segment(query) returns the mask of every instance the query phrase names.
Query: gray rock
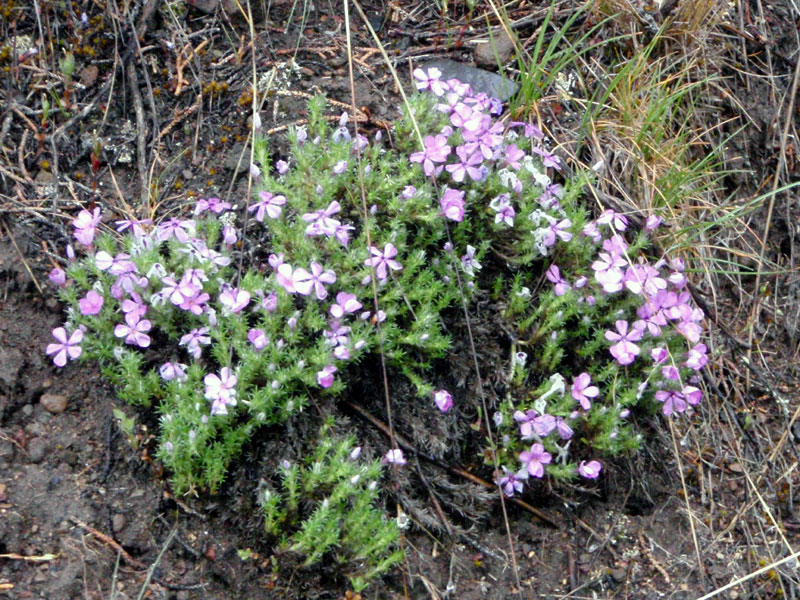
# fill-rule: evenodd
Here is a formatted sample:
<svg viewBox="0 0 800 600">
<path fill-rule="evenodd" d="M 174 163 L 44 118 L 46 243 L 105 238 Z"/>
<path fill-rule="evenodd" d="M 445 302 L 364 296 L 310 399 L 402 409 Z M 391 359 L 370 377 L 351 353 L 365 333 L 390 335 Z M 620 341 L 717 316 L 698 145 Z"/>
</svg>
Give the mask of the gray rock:
<svg viewBox="0 0 800 600">
<path fill-rule="evenodd" d="M 501 30 L 485 41 L 475 46 L 474 55 L 476 63 L 479 67 L 496 68 L 498 64 L 503 65 L 508 61 L 514 51 L 514 43 L 505 32 Z"/>
<path fill-rule="evenodd" d="M 48 451 L 48 442 L 43 438 L 34 438 L 29 442 L 27 452 L 28 450 L 28 457 L 30 462 L 36 464 L 40 463 L 44 458 Z"/>
<path fill-rule="evenodd" d="M 21 351 L 15 348 L 8 347 L 0 351 L 0 380 L 11 389 L 15 386 L 19 372 L 24 362 L 24 357 Z"/>
<path fill-rule="evenodd" d="M 67 408 L 67 399 L 66 395 L 45 393 L 40 397 L 40 402 L 44 409 L 53 414 L 60 414 Z"/>
<path fill-rule="evenodd" d="M 436 59 L 426 63 L 422 66 L 423 70 L 434 67 L 440 70 L 442 74 L 441 79 L 445 80 L 453 78 L 457 79 L 463 83 L 468 83 L 474 92 L 478 93 L 482 92 L 491 97 L 498 98 L 503 101 L 509 100 L 519 89 L 518 84 L 497 74 L 473 67 L 448 59 Z"/>
</svg>

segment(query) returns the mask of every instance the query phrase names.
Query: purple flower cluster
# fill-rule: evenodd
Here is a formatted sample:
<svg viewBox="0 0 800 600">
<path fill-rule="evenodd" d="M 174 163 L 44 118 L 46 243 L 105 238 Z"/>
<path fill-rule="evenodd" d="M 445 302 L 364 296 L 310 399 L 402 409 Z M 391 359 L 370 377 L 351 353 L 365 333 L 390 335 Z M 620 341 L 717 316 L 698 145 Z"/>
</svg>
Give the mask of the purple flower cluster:
<svg viewBox="0 0 800 600">
<path fill-rule="evenodd" d="M 639 299 L 635 320 L 617 319 L 613 328 L 604 332 L 605 339 L 610 342 L 609 353 L 620 366 L 628 367 L 641 359 L 643 347 L 651 351 L 644 354 L 652 359 L 652 363 L 641 365 L 652 372 L 642 385 L 642 389 L 653 379 L 658 387 L 666 387 L 654 393 L 656 400 L 663 403 L 662 412 L 668 416 L 676 412 L 684 412 L 687 407 L 700 401 L 701 392 L 691 385 L 682 384 L 678 364 L 692 371 L 700 371 L 708 361 L 706 346 L 700 342 L 704 312 L 694 305 L 688 291 L 683 260 L 661 260 L 651 264 L 640 256 L 634 262 L 629 255 L 627 243 L 622 234 L 628 227 L 628 219 L 623 215 L 609 209 L 583 228 L 582 234 L 597 246 L 597 255 L 591 266 L 592 278 L 582 275 L 571 284 L 564 276 L 556 263 L 549 267 L 545 277 L 554 285 L 555 296 L 562 296 L 572 289 L 578 296 L 578 301 L 591 306 L 595 301 L 595 294 L 608 296 L 623 293 L 631 294 Z M 688 349 L 682 357 L 673 356 L 667 345 L 676 335 L 685 339 Z M 661 219 L 651 218 L 647 222 L 647 230 L 651 231 L 659 226 Z M 668 361 L 672 366 L 668 369 L 659 367 Z"/>
<path fill-rule="evenodd" d="M 426 177 L 437 178 L 446 172 L 454 184 L 484 181 L 492 170 L 497 171 L 501 181 L 515 194 L 520 194 L 525 180 L 532 181 L 544 189 L 552 185 L 545 171 L 550 168 L 561 169 L 560 159 L 541 146 L 543 135 L 539 129 L 527 123 L 511 122 L 508 131 L 504 124 L 493 118 L 501 109 L 498 101 L 480 93 L 474 93 L 469 85 L 454 79 L 442 81 L 440 70 L 430 67 L 426 72 L 419 68 L 413 72 L 418 90 L 431 92 L 439 99 L 435 109 L 447 115 L 447 123 L 438 134 L 424 137 L 422 149 L 409 155 L 410 162 L 420 164 Z M 441 214 L 448 219 L 459 223 L 464 219 L 466 207 L 463 191 L 445 186 L 440 199 Z M 495 223 L 513 226 L 516 210 L 509 194 L 501 194 L 489 204 L 495 212 Z M 542 248 L 553 245 L 557 238 L 566 241 L 572 237 L 570 220 L 560 219 L 548 224 L 547 232 L 543 233 Z M 516 128 L 523 128 L 523 134 L 534 141 L 530 154 L 526 154 L 513 140 L 517 138 Z M 540 199 L 546 208 L 552 207 L 552 197 L 558 188 L 553 188 Z"/>
</svg>

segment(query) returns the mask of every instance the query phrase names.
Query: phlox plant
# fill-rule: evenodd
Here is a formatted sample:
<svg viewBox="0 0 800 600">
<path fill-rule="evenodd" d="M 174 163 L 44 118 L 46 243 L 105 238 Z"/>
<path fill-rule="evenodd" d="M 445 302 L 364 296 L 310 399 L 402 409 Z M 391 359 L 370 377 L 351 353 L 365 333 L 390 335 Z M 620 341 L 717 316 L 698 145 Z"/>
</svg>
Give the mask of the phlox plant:
<svg viewBox="0 0 800 600">
<path fill-rule="evenodd" d="M 355 446 L 354 437 L 341 438 L 333 435 L 330 418 L 319 431 L 320 443 L 299 464 L 283 460 L 278 469 L 278 486 L 264 488 L 259 494 L 267 532 L 281 539 L 285 550 L 303 555 L 305 567 L 316 564 L 328 553 L 333 553 L 335 562 L 347 570 L 351 586 L 356 593 L 362 591 L 371 579 L 390 568 L 402 559 L 402 552 L 396 549 L 399 533 L 396 520 L 388 519 L 377 506 L 381 465 L 380 461 L 364 462 L 360 446 Z"/>
<path fill-rule="evenodd" d="M 588 174 L 560 184 L 553 180 L 562 165 L 535 124 L 500 119 L 500 103 L 432 70 L 414 72 L 419 91 L 385 141 L 383 131 L 370 138 L 355 132 L 345 112 L 334 127 L 324 118 L 325 100 L 317 97 L 308 104 L 308 126 L 290 129 L 287 156 L 274 162 L 257 118 L 254 124 L 254 198 L 234 204 L 215 198 L 201 199 L 186 212 L 154 223 L 130 219 L 117 222 L 116 233 L 101 232 L 101 208 L 80 211 L 74 220 L 75 238 L 85 254 L 50 275 L 68 306 L 67 323 L 54 331 L 56 342 L 46 348 L 58 367 L 75 358 L 98 360 L 124 400 L 143 407 L 156 407 L 160 420 L 158 457 L 170 471 L 177 494 L 204 486 L 216 491 L 243 445 L 260 428 L 302 418 L 309 399 L 335 401 L 344 391 L 359 362 L 381 352 L 388 366 L 407 377 L 433 410 L 448 412 L 457 404 L 450 392 L 430 385 L 433 361 L 445 358 L 452 344 L 445 332 L 443 315 L 479 290 L 492 295 L 515 335 L 509 365 L 509 395 L 494 409 L 502 471 L 494 475 L 507 494 L 520 493 L 533 478 L 598 477 L 601 456 L 635 446 L 636 435 L 625 422 L 631 408 L 660 405 L 667 416 L 683 411 L 700 400 L 693 376 L 707 360 L 700 340 L 702 312 L 691 305 L 680 261 L 648 261 L 646 231 L 631 232 L 625 216 L 608 211 L 593 221 L 577 199 Z M 294 537 L 293 547 L 313 557 L 314 540 L 328 539 L 326 513 L 372 508 L 337 497 L 318 507 Z M 286 489 L 264 502 L 269 530 L 278 536 L 292 509 L 293 488 L 314 475 L 295 465 L 278 476 Z M 400 448 L 387 448 L 383 463 L 406 464 Z M 378 481 L 378 467 L 370 467 L 369 481 Z M 322 438 L 316 452 L 330 451 Z M 330 548 L 343 542 L 330 537 Z"/>
</svg>

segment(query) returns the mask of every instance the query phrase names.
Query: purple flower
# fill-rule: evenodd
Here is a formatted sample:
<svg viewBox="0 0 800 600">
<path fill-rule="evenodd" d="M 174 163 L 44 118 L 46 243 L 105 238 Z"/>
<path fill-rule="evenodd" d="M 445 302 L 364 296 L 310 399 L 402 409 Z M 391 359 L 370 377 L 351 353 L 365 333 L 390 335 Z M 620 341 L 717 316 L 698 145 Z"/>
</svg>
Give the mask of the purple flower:
<svg viewBox="0 0 800 600">
<path fill-rule="evenodd" d="M 514 144 L 509 144 L 505 149 L 505 161 L 508 166 L 515 170 L 519 170 L 521 167 L 521 160 L 525 157 L 525 153 Z"/>
<path fill-rule="evenodd" d="M 707 348 L 705 344 L 700 343 L 696 345 L 687 352 L 687 359 L 684 364 L 689 368 L 698 371 L 702 369 L 708 363 Z"/>
<path fill-rule="evenodd" d="M 210 211 L 216 214 L 221 214 L 222 212 L 231 208 L 230 203 L 221 200 L 215 197 L 213 197 L 206 199 L 199 199 L 195 207 L 194 214 L 198 215 L 206 211 Z"/>
<path fill-rule="evenodd" d="M 158 225 L 156 232 L 157 239 L 161 242 L 165 241 L 174 236 L 180 243 L 186 243 L 190 236 L 194 235 L 195 227 L 195 222 L 192 220 L 181 220 L 177 218 L 172 218 L 167 221 Z"/>
<path fill-rule="evenodd" d="M 537 416 L 536 411 L 530 410 L 523 412 L 518 410 L 513 414 L 514 418 L 520 425 L 520 434 L 522 439 L 528 439 L 533 438 L 534 434 L 533 424 Z"/>
<path fill-rule="evenodd" d="M 475 271 L 480 271 L 482 267 L 475 257 L 476 250 L 472 245 L 467 245 L 466 254 L 461 257 L 462 267 L 465 273 L 474 277 Z"/>
<path fill-rule="evenodd" d="M 531 423 L 535 434 L 542 438 L 547 437 L 552 431 L 556 429 L 557 424 L 556 419 L 553 415 L 548 414 L 544 414 L 534 418 Z"/>
<path fill-rule="evenodd" d="M 478 181 L 484 178 L 487 173 L 487 169 L 482 165 L 483 161 L 483 156 L 471 148 L 472 144 L 456 146 L 456 154 L 459 158 L 459 162 L 446 165 L 445 169 L 450 173 L 455 182 L 463 182 L 467 174 L 473 181 Z"/>
<path fill-rule="evenodd" d="M 290 294 L 294 294 L 298 291 L 295 284 L 295 272 L 291 265 L 287 263 L 280 263 L 277 267 L 275 273 L 276 280 L 281 287 L 283 287 L 286 292 Z"/>
<path fill-rule="evenodd" d="M 410 162 L 422 163 L 424 172 L 426 176 L 431 176 L 441 171 L 441 167 L 436 167 L 435 163 L 444 163 L 452 148 L 447 143 L 447 136 L 440 134 L 435 136 L 426 136 L 424 139 L 424 147 L 423 151 L 412 153 L 409 157 Z"/>
<path fill-rule="evenodd" d="M 83 338 L 83 330 L 78 327 L 68 338 L 65 328 L 60 327 L 53 329 L 52 334 L 56 339 L 58 343 L 50 343 L 46 348 L 46 355 L 55 355 L 53 359 L 54 364 L 59 367 L 64 367 L 68 360 L 75 360 L 81 355 L 82 351 L 80 344 Z"/>
<path fill-rule="evenodd" d="M 507 497 L 513 497 L 517 493 L 522 493 L 523 489 L 523 480 L 504 466 L 502 467 L 504 474 L 497 481 L 497 483 L 501 488 Z"/>
<path fill-rule="evenodd" d="M 491 201 L 489 205 L 496 212 L 495 217 L 495 223 L 498 224 L 504 221 L 509 227 L 514 225 L 515 210 L 511 204 L 509 194 L 500 194 Z"/>
<path fill-rule="evenodd" d="M 659 364 L 663 362 L 668 358 L 669 354 L 668 349 L 661 347 L 657 347 L 652 349 L 650 353 L 651 357 L 655 364 Z"/>
<path fill-rule="evenodd" d="M 565 242 L 572 240 L 573 234 L 568 229 L 572 224 L 571 219 L 562 219 L 561 221 L 552 223 L 548 229 L 543 239 L 545 246 L 550 247 L 554 245 L 558 238 Z"/>
<path fill-rule="evenodd" d="M 682 392 L 688 403 L 693 406 L 698 404 L 702 399 L 702 391 L 694 386 L 688 385 L 683 387 Z"/>
<path fill-rule="evenodd" d="M 658 401 L 663 403 L 662 412 L 665 416 L 671 416 L 674 412 L 683 413 L 687 407 L 686 399 L 681 393 L 674 390 L 660 390 L 655 393 L 655 399 Z"/>
<path fill-rule="evenodd" d="M 165 362 L 159 369 L 159 372 L 163 380 L 167 381 L 176 380 L 182 382 L 187 380 L 188 378 L 185 371 L 187 367 L 187 365 L 180 363 Z"/>
<path fill-rule="evenodd" d="M 523 469 L 522 473 L 526 473 L 532 477 L 541 478 L 544 474 L 544 466 L 550 463 L 552 459 L 551 455 L 545 451 L 543 445 L 539 443 L 535 443 L 531 447 L 530 451 L 525 451 L 519 454 L 519 458 L 522 463 Z"/>
<path fill-rule="evenodd" d="M 305 295 L 310 295 L 312 288 L 314 289 L 317 299 L 322 300 L 326 298 L 328 293 L 323 284 L 333 284 L 336 280 L 336 276 L 333 270 L 323 270 L 323 266 L 316 262 L 310 262 L 311 273 L 301 268 L 295 269 L 293 277 L 294 285 L 298 293 Z"/>
<path fill-rule="evenodd" d="M 443 412 L 448 412 L 452 408 L 453 404 L 453 399 L 451 394 L 447 391 L 442 389 L 434 392 L 434 401 L 438 408 Z"/>
<path fill-rule="evenodd" d="M 238 239 L 237 231 L 235 227 L 229 225 L 225 225 L 223 229 L 223 242 L 229 247 L 236 243 Z"/>
<path fill-rule="evenodd" d="M 644 231 L 649 232 L 653 231 L 659 227 L 662 222 L 662 218 L 656 215 L 650 215 L 647 219 L 645 225 Z"/>
<path fill-rule="evenodd" d="M 115 222 L 118 232 L 123 232 L 130 228 L 133 233 L 135 238 L 140 241 L 143 239 L 146 234 L 145 228 L 143 226 L 147 225 L 148 226 L 152 224 L 152 219 L 130 219 L 128 220 L 120 220 Z"/>
<path fill-rule="evenodd" d="M 434 66 L 424 71 L 418 68 L 413 71 L 413 75 L 416 80 L 415 84 L 418 91 L 431 91 L 437 96 L 441 96 L 446 92 L 448 88 L 446 84 L 440 80 L 441 76 L 441 71 Z"/>
<path fill-rule="evenodd" d="M 623 273 L 621 269 L 627 264 L 624 258 L 617 256 L 615 257 L 605 252 L 599 253 L 600 259 L 593 262 L 592 268 L 595 272 L 595 278 L 601 285 L 606 293 L 613 293 L 623 289 Z"/>
<path fill-rule="evenodd" d="M 289 169 L 289 165 L 286 161 L 282 160 L 278 160 L 276 163 L 276 168 L 279 174 L 282 175 L 286 173 Z"/>
<path fill-rule="evenodd" d="M 348 335 L 351 331 L 351 327 L 344 326 L 337 320 L 333 320 L 329 323 L 330 329 L 323 332 L 329 343 L 334 346 L 341 345 L 345 345 L 349 343 L 349 339 Z"/>
<path fill-rule="evenodd" d="M 347 166 L 347 162 L 345 161 L 338 161 L 334 167 L 333 168 L 333 173 L 337 175 L 341 174 L 342 173 L 346 170 Z"/>
<path fill-rule="evenodd" d="M 364 306 L 357 299 L 355 295 L 344 292 L 339 292 L 336 297 L 336 303 L 332 304 L 330 308 L 330 314 L 336 319 L 340 318 L 346 314 L 350 314 L 359 310 Z"/>
<path fill-rule="evenodd" d="M 575 433 L 563 417 L 555 417 L 556 423 L 556 429 L 559 435 L 562 440 L 568 440 L 572 438 Z"/>
<path fill-rule="evenodd" d="M 540 147 L 537 146 L 532 148 L 532 152 L 537 155 L 541 157 L 543 166 L 546 167 L 551 167 L 556 170 L 560 170 L 560 158 L 548 152 Z"/>
<path fill-rule="evenodd" d="M 577 469 L 577 472 L 583 477 L 590 479 L 595 479 L 599 476 L 602 466 L 598 461 L 594 460 L 587 462 L 582 460 Z"/>
<path fill-rule="evenodd" d="M 249 169 L 249 173 L 252 178 L 255 182 L 259 182 L 262 176 L 262 172 L 259 166 L 254 163 L 251 163 Z"/>
<path fill-rule="evenodd" d="M 680 374 L 677 368 L 671 365 L 666 366 L 662 367 L 661 372 L 662 377 L 669 380 L 678 381 L 680 378 Z"/>
<path fill-rule="evenodd" d="M 64 270 L 58 267 L 55 267 L 49 272 L 48 277 L 51 282 L 55 285 L 59 287 L 63 287 L 66 283 L 66 274 Z"/>
<path fill-rule="evenodd" d="M 96 315 L 101 311 L 104 301 L 103 296 L 94 290 L 90 290 L 85 297 L 80 299 L 78 302 L 81 314 L 85 316 Z"/>
<path fill-rule="evenodd" d="M 209 331 L 208 327 L 194 328 L 187 334 L 181 337 L 179 344 L 187 347 L 187 351 L 196 359 L 200 359 L 202 352 L 201 345 L 207 345 L 211 343 L 211 338 L 207 335 Z"/>
<path fill-rule="evenodd" d="M 90 246 L 95 236 L 97 227 L 100 222 L 101 216 L 99 207 L 95 207 L 91 213 L 85 209 L 81 210 L 72 222 L 75 229 L 74 236 L 76 240 L 86 246 Z"/>
<path fill-rule="evenodd" d="M 611 209 L 607 209 L 597 218 L 596 223 L 599 225 L 610 225 L 617 231 L 625 231 L 628 224 L 627 218 L 622 213 L 618 213 Z"/>
<path fill-rule="evenodd" d="M 276 219 L 280 217 L 282 210 L 282 206 L 286 204 L 286 198 L 282 195 L 275 195 L 266 191 L 260 191 L 259 194 L 260 201 L 249 207 L 249 212 L 256 212 L 255 218 L 259 222 L 263 222 L 265 214 L 272 219 Z"/>
<path fill-rule="evenodd" d="M 442 210 L 442 214 L 449 219 L 458 222 L 462 222 L 464 215 L 464 191 L 460 191 L 452 188 L 446 188 L 440 200 L 440 206 Z"/>
<path fill-rule="evenodd" d="M 398 448 L 393 448 L 388 451 L 383 458 L 382 461 L 385 464 L 394 464 L 398 466 L 402 466 L 408 463 L 404 457 L 402 449 Z"/>
<path fill-rule="evenodd" d="M 125 338 L 125 343 L 129 345 L 135 345 L 144 348 L 149 347 L 151 339 L 146 333 L 150 330 L 152 326 L 150 321 L 146 319 L 141 319 L 140 315 L 136 312 L 130 312 L 125 315 L 125 324 L 117 324 L 114 330 L 114 335 L 119 338 Z"/>
<path fill-rule="evenodd" d="M 407 200 L 412 198 L 416 195 L 417 191 L 415 187 L 411 185 L 404 186 L 401 196 L 402 198 Z"/>
<path fill-rule="evenodd" d="M 317 381 L 321 388 L 329 388 L 333 385 L 334 381 L 334 373 L 336 373 L 338 369 L 332 365 L 327 365 L 321 370 L 317 372 Z"/>
<path fill-rule="evenodd" d="M 554 284 L 554 292 L 556 296 L 563 296 L 570 288 L 570 284 L 561 276 L 559 267 L 553 263 L 546 272 L 546 278 Z"/>
<path fill-rule="evenodd" d="M 228 288 L 221 292 L 219 299 L 220 303 L 234 313 L 238 313 L 249 304 L 251 296 L 249 292 L 236 288 Z"/>
<path fill-rule="evenodd" d="M 364 261 L 364 265 L 374 267 L 376 272 L 376 276 L 381 280 L 387 279 L 388 275 L 387 268 L 391 270 L 397 271 L 402 269 L 402 265 L 393 258 L 397 255 L 397 250 L 393 244 L 387 243 L 382 251 L 371 245 L 370 252 L 372 256 Z"/>
<path fill-rule="evenodd" d="M 209 374 L 204 377 L 205 391 L 205 397 L 212 401 L 212 406 L 210 411 L 212 415 L 228 415 L 227 406 L 237 406 L 235 387 L 238 379 L 228 367 L 223 367 L 220 372 L 219 376 L 215 374 Z"/>
<path fill-rule="evenodd" d="M 589 410 L 591 407 L 590 399 L 596 398 L 599 394 L 599 389 L 595 386 L 591 385 L 591 376 L 585 372 L 575 378 L 571 387 L 571 395 L 581 406 L 585 410 Z"/>
<path fill-rule="evenodd" d="M 637 321 L 632 328 L 628 330 L 629 326 L 627 321 L 623 320 L 619 320 L 615 323 L 617 331 L 605 331 L 605 338 L 610 341 L 617 343 L 610 348 L 610 352 L 620 365 L 626 365 L 631 364 L 639 353 L 641 349 L 634 342 L 641 340 L 642 336 L 642 328 L 637 327 L 638 322 L 644 325 L 641 321 Z"/>
<path fill-rule="evenodd" d="M 321 235 L 325 235 L 329 237 L 336 235 L 337 231 L 341 226 L 341 222 L 331 217 L 341 211 L 340 202 L 333 200 L 326 209 L 321 209 L 310 213 L 306 213 L 301 216 L 302 220 L 309 223 L 306 229 L 306 235 L 310 237 Z"/>
</svg>

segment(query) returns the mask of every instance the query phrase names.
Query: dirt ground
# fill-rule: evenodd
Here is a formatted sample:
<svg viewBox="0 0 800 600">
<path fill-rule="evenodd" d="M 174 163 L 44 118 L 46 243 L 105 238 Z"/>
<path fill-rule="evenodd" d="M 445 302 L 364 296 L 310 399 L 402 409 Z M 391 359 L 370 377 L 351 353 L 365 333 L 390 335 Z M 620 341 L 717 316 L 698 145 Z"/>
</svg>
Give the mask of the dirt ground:
<svg viewBox="0 0 800 600">
<path fill-rule="evenodd" d="M 155 417 L 118 404 L 95 365 L 79 363 L 57 370 L 43 351 L 63 313 L 45 276 L 69 237 L 68 219 L 81 204 L 97 201 L 110 210 L 141 210 L 148 193 L 171 210 L 183 210 L 192 199 L 213 195 L 241 200 L 247 192 L 247 155 L 252 73 L 250 33 L 234 2 L 209 0 L 127 3 L 40 1 L 41 11 L 1 0 L 2 30 L 0 109 L 0 457 L 0 597 L 65 599 L 154 598 L 346 598 L 347 580 L 331 568 L 304 570 L 264 541 L 253 502 L 260 466 L 270 447 L 253 442 L 219 494 L 174 498 L 167 474 L 153 458 Z M 707 304 L 715 364 L 706 379 L 707 400 L 690 420 L 640 422 L 646 440 L 639 454 L 609 463 L 597 484 L 540 490 L 524 499 L 545 514 L 550 524 L 519 505 L 509 504 L 509 537 L 496 497 L 474 515 L 443 506 L 455 526 L 452 535 L 421 526 L 426 491 L 386 499 L 387 510 L 396 515 L 399 501 L 415 522 L 404 534 L 407 562 L 363 593 L 365 598 L 697 598 L 793 553 L 800 544 L 800 516 L 796 508 L 799 393 L 797 315 L 800 282 L 795 265 L 800 203 L 791 189 L 771 211 L 765 199 L 746 227 L 758 243 L 769 209 L 773 216 L 766 256 L 785 270 L 760 280 L 767 292 L 752 290 L 753 278 L 698 293 Z M 800 15 L 792 2 L 737 4 L 729 23 L 714 30 L 729 53 L 719 65 L 727 90 L 713 117 L 733 133 L 725 195 L 751 199 L 769 187 L 782 150 L 776 142 L 784 96 L 789 93 L 798 56 Z M 277 157 L 284 126 L 301 121 L 307 96 L 318 91 L 343 104 L 330 113 L 334 119 L 350 100 L 343 16 L 338 2 L 310 4 L 277 1 L 254 19 L 256 68 L 269 76 L 264 128 L 274 130 Z M 487 23 L 457 2 L 446 19 L 433 6 L 369 1 L 363 7 L 404 78 L 412 64 L 441 56 L 473 63 L 477 39 Z M 364 128 L 376 129 L 392 121 L 398 110 L 398 92 L 361 20 L 354 16 L 357 97 Z M 39 98 L 58 78 L 29 56 L 27 63 L 12 57 L 25 40 L 63 43 L 79 50 L 68 114 L 43 127 Z M 790 560 L 719 594 L 723 598 L 797 598 L 800 594 L 796 566 Z M 547 4 L 516 2 L 509 16 L 522 21 L 520 38 L 532 40 Z M 747 367 L 743 330 L 755 297 L 763 304 L 756 351 Z M 781 178 L 797 180 L 797 104 Z M 555 100 L 541 109 L 554 131 L 577 120 Z M 345 407 L 341 410 L 368 444 L 383 435 Z M 125 436 L 112 413 L 116 406 L 137 417 L 135 432 Z M 371 402 L 367 379 L 363 407 L 381 417 L 380 399 Z M 501 344 L 486 326 L 485 348 Z M 480 491 L 453 477 L 452 489 Z M 564 19 L 574 7 L 560 4 L 555 17 Z M 438 467 L 424 464 L 418 469 L 435 476 Z M 101 139 L 101 154 L 93 158 L 95 138 Z M 171 14 L 164 5 L 182 5 Z"/>
</svg>

